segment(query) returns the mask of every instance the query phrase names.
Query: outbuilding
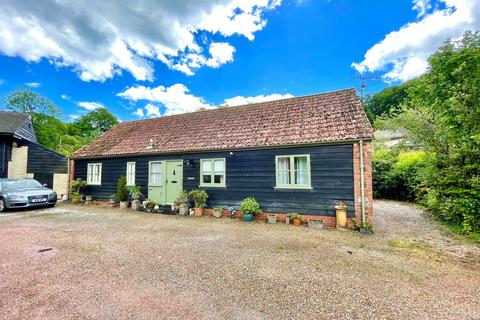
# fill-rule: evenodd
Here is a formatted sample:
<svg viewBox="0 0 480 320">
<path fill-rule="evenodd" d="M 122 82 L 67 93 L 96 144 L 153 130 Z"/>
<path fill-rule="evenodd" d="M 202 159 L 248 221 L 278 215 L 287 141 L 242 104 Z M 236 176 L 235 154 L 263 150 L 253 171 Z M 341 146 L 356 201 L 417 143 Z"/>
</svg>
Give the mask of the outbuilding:
<svg viewBox="0 0 480 320">
<path fill-rule="evenodd" d="M 98 200 L 106 200 L 115 192 L 118 178 L 127 176 L 127 184 L 140 186 L 147 197 L 163 204 L 173 204 L 181 191 L 202 188 L 209 193 L 207 208 L 232 206 L 238 208 L 242 199 L 251 196 L 256 198 L 264 212 L 285 214 L 293 212 L 302 214 L 307 218 L 323 219 L 327 226 L 335 225 L 335 204 L 340 201 L 347 205 L 348 223 L 352 226 L 352 218 L 357 217 L 358 221 L 371 219 L 372 214 L 371 153 L 371 143 L 373 131 L 354 89 L 338 91 L 234 107 L 221 107 L 214 109 L 136 121 L 123 122 L 73 154 L 70 166 L 71 179 L 82 178 L 88 181 L 86 193 Z"/>
</svg>

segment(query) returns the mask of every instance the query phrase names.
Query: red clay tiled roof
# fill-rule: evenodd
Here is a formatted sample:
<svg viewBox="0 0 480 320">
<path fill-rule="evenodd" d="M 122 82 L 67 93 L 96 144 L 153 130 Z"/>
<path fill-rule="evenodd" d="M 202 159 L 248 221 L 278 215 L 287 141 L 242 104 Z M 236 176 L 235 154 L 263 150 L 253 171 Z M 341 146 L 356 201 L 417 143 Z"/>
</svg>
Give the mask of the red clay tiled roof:
<svg viewBox="0 0 480 320">
<path fill-rule="evenodd" d="M 285 145 L 330 142 L 363 138 L 371 139 L 373 131 L 353 88 L 333 92 L 286 99 L 234 107 L 227 107 L 144 120 L 123 122 L 73 154 L 73 158 L 139 154 L 168 153 L 179 153 L 189 151 L 222 150 L 265 147 Z M 153 148 L 146 148 L 151 138 L 153 142 Z"/>
</svg>

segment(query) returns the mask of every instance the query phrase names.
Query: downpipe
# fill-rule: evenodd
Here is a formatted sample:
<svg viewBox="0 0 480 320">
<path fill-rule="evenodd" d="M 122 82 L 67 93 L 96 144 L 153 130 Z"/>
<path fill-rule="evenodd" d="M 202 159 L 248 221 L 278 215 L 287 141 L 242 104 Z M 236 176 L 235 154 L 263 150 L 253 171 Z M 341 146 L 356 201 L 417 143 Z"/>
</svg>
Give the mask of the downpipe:
<svg viewBox="0 0 480 320">
<path fill-rule="evenodd" d="M 360 164 L 360 168 L 361 188 L 361 205 L 362 223 L 363 225 L 366 221 L 365 206 L 365 198 L 364 177 L 364 171 L 363 150 L 363 140 L 359 140 Z"/>
</svg>

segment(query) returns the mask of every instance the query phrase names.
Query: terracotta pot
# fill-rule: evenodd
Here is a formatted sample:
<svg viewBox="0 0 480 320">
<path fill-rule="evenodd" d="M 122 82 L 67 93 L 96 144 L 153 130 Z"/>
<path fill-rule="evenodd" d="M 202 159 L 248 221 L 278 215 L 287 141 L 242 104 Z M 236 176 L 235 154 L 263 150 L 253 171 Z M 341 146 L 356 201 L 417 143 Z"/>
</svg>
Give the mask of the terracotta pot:
<svg viewBox="0 0 480 320">
<path fill-rule="evenodd" d="M 71 203 L 80 203 L 80 200 L 82 199 L 76 198 L 72 198 L 71 201 Z"/>
<path fill-rule="evenodd" d="M 293 225 L 296 226 L 300 226 L 302 221 L 299 219 L 293 219 Z"/>
<path fill-rule="evenodd" d="M 194 210 L 194 215 L 197 217 L 199 217 L 203 215 L 203 208 L 200 207 L 200 208 L 195 207 Z"/>
</svg>

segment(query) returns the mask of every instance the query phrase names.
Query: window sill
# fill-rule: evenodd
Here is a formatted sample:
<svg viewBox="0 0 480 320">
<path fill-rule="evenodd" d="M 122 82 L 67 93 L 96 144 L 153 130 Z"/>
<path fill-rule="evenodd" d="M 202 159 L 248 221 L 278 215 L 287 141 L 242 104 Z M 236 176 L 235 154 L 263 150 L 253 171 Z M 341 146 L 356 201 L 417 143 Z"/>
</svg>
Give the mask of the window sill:
<svg viewBox="0 0 480 320">
<path fill-rule="evenodd" d="M 225 188 L 226 190 L 226 186 L 224 185 L 207 185 L 201 184 L 197 187 L 202 188 Z"/>
<path fill-rule="evenodd" d="M 274 189 L 277 190 L 313 190 L 313 187 L 305 186 L 275 186 Z"/>
<path fill-rule="evenodd" d="M 87 183 L 88 186 L 101 186 L 101 183 Z"/>
</svg>

